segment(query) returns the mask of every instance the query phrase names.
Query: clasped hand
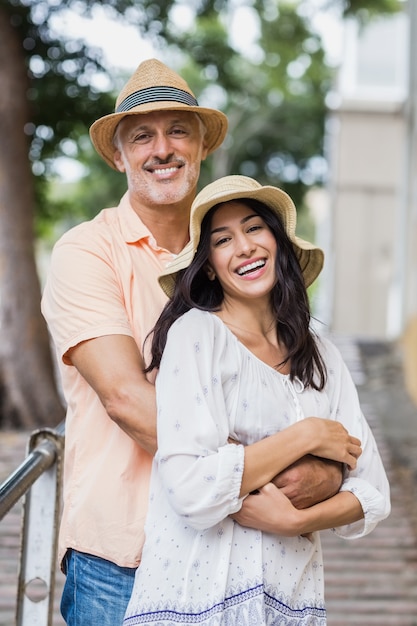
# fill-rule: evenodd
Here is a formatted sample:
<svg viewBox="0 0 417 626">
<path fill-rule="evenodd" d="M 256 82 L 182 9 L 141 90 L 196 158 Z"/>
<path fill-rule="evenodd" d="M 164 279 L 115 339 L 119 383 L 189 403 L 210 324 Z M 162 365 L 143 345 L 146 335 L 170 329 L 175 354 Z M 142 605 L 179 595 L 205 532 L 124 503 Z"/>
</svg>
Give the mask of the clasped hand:
<svg viewBox="0 0 417 626">
<path fill-rule="evenodd" d="M 296 536 L 301 534 L 300 527 L 299 510 L 295 508 L 287 496 L 272 483 L 269 483 L 261 488 L 256 495 L 250 495 L 245 498 L 242 508 L 236 513 L 230 516 L 242 526 L 256 528 L 263 532 L 267 532 L 284 536 Z"/>
<path fill-rule="evenodd" d="M 335 495 L 340 490 L 345 466 L 351 470 L 355 468 L 359 457 L 362 452 L 360 440 L 350 435 L 346 429 L 340 422 L 312 417 L 304 420 L 300 425 L 310 431 L 312 439 L 312 454 L 307 454 L 278 474 L 271 482 L 259 489 L 257 495 L 250 495 L 245 498 L 242 509 L 231 517 L 241 525 L 256 528 L 262 531 L 291 536 L 298 534 L 300 519 L 297 511 L 310 507 Z"/>
</svg>

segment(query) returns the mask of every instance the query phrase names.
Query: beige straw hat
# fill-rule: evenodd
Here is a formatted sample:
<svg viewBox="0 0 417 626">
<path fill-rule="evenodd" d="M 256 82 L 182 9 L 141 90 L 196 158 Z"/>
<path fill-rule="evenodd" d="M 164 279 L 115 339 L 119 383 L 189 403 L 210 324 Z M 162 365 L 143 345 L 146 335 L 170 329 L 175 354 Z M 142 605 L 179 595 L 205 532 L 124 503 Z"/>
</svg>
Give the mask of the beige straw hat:
<svg viewBox="0 0 417 626">
<path fill-rule="evenodd" d="M 323 266 L 324 254 L 321 249 L 295 235 L 296 221 L 296 208 L 291 198 L 281 189 L 271 186 L 262 186 L 255 180 L 246 176 L 230 175 L 219 179 L 203 188 L 196 197 L 191 207 L 190 224 L 190 241 L 177 256 L 173 261 L 169 263 L 159 279 L 162 288 L 169 297 L 173 295 L 176 275 L 178 271 L 189 266 L 195 254 L 200 239 L 201 223 L 207 212 L 215 205 L 232 200 L 242 198 L 255 199 L 269 207 L 279 215 L 289 238 L 292 242 L 303 274 L 306 287 L 310 286 L 318 276 Z"/>
<path fill-rule="evenodd" d="M 140 64 L 120 93 L 116 101 L 115 112 L 98 119 L 90 126 L 90 136 L 95 148 L 102 158 L 115 170 L 113 138 L 116 128 L 121 119 L 127 115 L 140 114 L 163 110 L 184 110 L 197 113 L 205 125 L 206 129 L 206 140 L 209 153 L 213 152 L 222 142 L 226 134 L 228 125 L 227 118 L 222 112 L 214 109 L 200 107 L 193 93 L 186 82 L 175 72 L 156 59 L 149 59 Z"/>
</svg>

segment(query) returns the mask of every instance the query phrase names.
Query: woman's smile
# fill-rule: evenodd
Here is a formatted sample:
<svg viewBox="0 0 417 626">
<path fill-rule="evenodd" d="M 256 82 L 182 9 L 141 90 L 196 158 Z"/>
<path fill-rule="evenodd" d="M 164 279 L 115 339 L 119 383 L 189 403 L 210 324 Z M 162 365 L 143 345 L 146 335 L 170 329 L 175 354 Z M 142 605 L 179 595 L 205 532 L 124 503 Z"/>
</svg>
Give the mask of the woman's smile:
<svg viewBox="0 0 417 626">
<path fill-rule="evenodd" d="M 249 274 L 251 274 L 264 267 L 265 267 L 266 261 L 265 259 L 258 259 L 260 260 L 255 260 L 248 263 L 246 263 L 240 266 L 236 271 L 239 276 L 245 276 Z"/>
</svg>

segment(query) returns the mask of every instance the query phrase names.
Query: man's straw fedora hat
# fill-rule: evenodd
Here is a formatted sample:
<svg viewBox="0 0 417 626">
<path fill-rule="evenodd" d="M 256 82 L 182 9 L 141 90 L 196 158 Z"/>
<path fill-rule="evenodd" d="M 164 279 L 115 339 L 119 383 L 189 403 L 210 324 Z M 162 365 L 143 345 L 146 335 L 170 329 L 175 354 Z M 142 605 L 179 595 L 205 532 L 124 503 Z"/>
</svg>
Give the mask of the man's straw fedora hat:
<svg viewBox="0 0 417 626">
<path fill-rule="evenodd" d="M 286 232 L 293 245 L 303 274 L 306 287 L 310 286 L 318 276 L 323 266 L 324 260 L 324 254 L 322 250 L 311 243 L 295 235 L 296 221 L 296 208 L 290 196 L 277 187 L 260 185 L 256 180 L 245 176 L 231 175 L 219 179 L 203 188 L 195 199 L 191 207 L 190 224 L 190 241 L 177 256 L 173 261 L 169 263 L 159 279 L 162 288 L 170 298 L 173 294 L 176 276 L 177 272 L 189 266 L 195 254 L 200 239 L 201 223 L 207 212 L 215 205 L 232 200 L 242 198 L 255 199 L 272 209 L 281 218 Z"/>
<path fill-rule="evenodd" d="M 227 117 L 220 111 L 199 106 L 193 93 L 186 82 L 178 74 L 156 59 L 149 59 L 140 64 L 120 93 L 116 101 L 115 112 L 98 119 L 90 126 L 90 136 L 95 148 L 100 155 L 111 167 L 115 169 L 113 137 L 117 126 L 124 116 L 167 110 L 196 112 L 202 120 L 206 128 L 206 142 L 209 153 L 213 152 L 223 141 L 227 131 Z"/>
</svg>

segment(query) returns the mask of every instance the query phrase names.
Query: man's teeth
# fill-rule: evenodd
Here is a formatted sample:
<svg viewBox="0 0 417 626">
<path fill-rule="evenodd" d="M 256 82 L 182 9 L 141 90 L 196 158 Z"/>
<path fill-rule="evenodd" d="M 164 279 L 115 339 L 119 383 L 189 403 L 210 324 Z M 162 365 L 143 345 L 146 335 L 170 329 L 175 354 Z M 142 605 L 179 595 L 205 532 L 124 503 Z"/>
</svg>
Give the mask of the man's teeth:
<svg viewBox="0 0 417 626">
<path fill-rule="evenodd" d="M 261 260 L 254 262 L 238 269 L 237 272 L 239 275 L 243 275 L 249 272 L 264 266 L 265 265 L 265 261 Z"/>
<path fill-rule="evenodd" d="M 154 168 L 154 173 L 158 175 L 167 174 L 175 172 L 177 169 L 177 167 L 169 167 L 171 168 L 155 169 Z"/>
</svg>

